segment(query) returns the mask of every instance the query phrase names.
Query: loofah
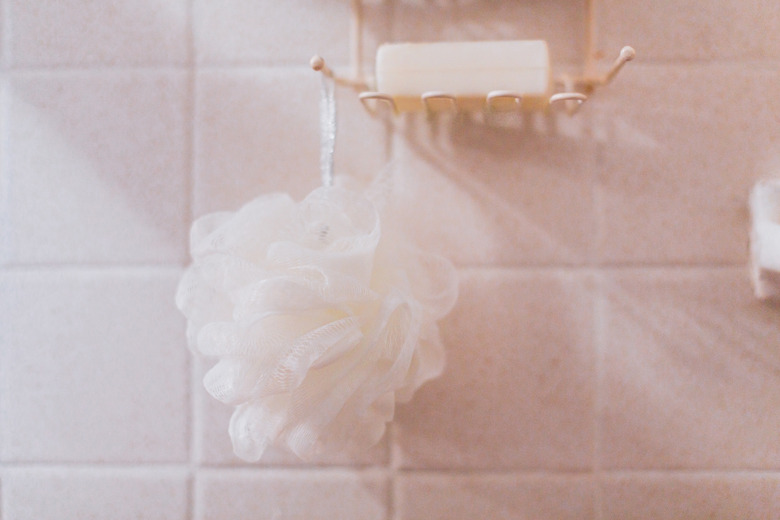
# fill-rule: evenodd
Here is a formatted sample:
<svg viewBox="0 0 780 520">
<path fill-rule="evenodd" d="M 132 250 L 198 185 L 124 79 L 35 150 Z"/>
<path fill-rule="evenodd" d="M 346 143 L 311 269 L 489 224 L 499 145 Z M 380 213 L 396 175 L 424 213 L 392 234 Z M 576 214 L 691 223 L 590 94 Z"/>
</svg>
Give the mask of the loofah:
<svg viewBox="0 0 780 520">
<path fill-rule="evenodd" d="M 267 194 L 252 201 L 236 212 L 208 214 L 194 222 L 191 233 L 192 264 L 181 278 L 175 301 L 188 320 L 187 333 L 189 346 L 194 352 L 218 360 L 204 378 L 205 389 L 216 399 L 235 407 L 228 429 L 236 455 L 248 461 L 258 460 L 270 445 L 283 445 L 305 460 L 321 454 L 364 449 L 379 441 L 394 413 L 395 403 L 409 400 L 416 389 L 442 372 L 445 357 L 436 322 L 453 307 L 457 294 L 456 272 L 448 260 L 416 250 L 389 229 L 383 230 L 376 205 L 365 196 L 336 187 L 322 187 L 297 204 L 286 194 Z"/>
</svg>

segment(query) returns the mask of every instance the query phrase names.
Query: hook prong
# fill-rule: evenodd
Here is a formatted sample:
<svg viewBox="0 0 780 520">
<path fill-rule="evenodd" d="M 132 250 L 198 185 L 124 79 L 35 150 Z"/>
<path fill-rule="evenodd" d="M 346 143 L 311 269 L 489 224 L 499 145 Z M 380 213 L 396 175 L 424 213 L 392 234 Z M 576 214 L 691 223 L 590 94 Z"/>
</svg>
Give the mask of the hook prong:
<svg viewBox="0 0 780 520">
<path fill-rule="evenodd" d="M 448 100 L 451 104 L 451 108 L 457 111 L 458 108 L 456 96 L 446 92 L 438 91 L 431 91 L 423 93 L 420 97 L 423 104 L 425 108 L 426 112 L 431 113 L 432 109 L 430 103 L 431 100 L 440 99 Z"/>
<path fill-rule="evenodd" d="M 513 101 L 516 109 L 521 108 L 523 96 L 518 92 L 503 90 L 496 90 L 488 93 L 486 97 L 486 102 L 489 109 L 494 109 L 497 100 L 502 99 L 509 99 Z"/>
<path fill-rule="evenodd" d="M 610 83 L 626 63 L 634 59 L 636 55 L 636 52 L 633 47 L 626 46 L 621 49 L 618 57 L 605 77 L 604 84 Z"/>
<path fill-rule="evenodd" d="M 368 104 L 370 100 L 383 101 L 388 104 L 394 113 L 398 112 L 396 103 L 392 96 L 378 92 L 364 92 L 359 94 L 359 99 L 367 110 L 374 116 L 377 112 L 377 106 L 372 107 Z"/>
<path fill-rule="evenodd" d="M 333 78 L 333 73 L 330 69 L 325 62 L 324 58 L 318 55 L 316 55 L 311 58 L 310 63 L 311 68 L 315 71 L 321 72 L 328 77 Z"/>
</svg>

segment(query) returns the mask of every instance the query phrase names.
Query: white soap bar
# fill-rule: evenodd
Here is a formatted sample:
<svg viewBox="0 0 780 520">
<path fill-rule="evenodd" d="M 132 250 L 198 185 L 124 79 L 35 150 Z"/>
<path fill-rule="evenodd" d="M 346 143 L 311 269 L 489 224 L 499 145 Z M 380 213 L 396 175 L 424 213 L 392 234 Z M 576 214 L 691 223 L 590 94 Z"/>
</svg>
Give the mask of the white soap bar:
<svg viewBox="0 0 780 520">
<path fill-rule="evenodd" d="M 547 43 L 542 40 L 521 41 L 494 41 L 385 44 L 378 49 L 376 65 L 377 90 L 397 98 L 418 98 L 424 93 L 434 91 L 446 92 L 460 98 L 485 98 L 488 93 L 499 90 L 516 92 L 531 98 L 546 98 L 550 90 L 550 67 Z"/>
<path fill-rule="evenodd" d="M 751 258 L 751 269 L 755 295 L 760 298 L 780 298 L 780 179 L 760 181 L 754 188 L 750 200 L 752 223 L 750 242 Z"/>
</svg>

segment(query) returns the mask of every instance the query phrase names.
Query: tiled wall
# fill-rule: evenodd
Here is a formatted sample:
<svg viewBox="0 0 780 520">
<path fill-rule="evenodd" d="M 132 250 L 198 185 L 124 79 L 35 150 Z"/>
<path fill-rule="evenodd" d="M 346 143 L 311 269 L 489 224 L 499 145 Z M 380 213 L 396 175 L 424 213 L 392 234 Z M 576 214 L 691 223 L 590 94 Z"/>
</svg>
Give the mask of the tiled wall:
<svg viewBox="0 0 780 520">
<path fill-rule="evenodd" d="M 597 35 L 605 67 L 623 44 L 635 45 L 639 58 L 576 115 L 485 124 L 405 118 L 388 124 L 365 113 L 351 91 L 341 91 L 337 172 L 367 181 L 392 162 L 395 194 L 411 236 L 457 263 L 461 276 L 461 299 L 441 327 L 448 353 L 447 371 L 399 409 L 391 431 L 377 447 L 357 459 L 334 456 L 308 466 L 277 449 L 255 465 L 234 458 L 226 431 L 230 411 L 200 389 L 204 363 L 193 359 L 184 345 L 184 322 L 172 303 L 175 286 L 185 264 L 190 220 L 212 210 L 233 209 L 262 192 L 285 190 L 300 198 L 318 184 L 318 77 L 306 65 L 315 51 L 339 67 L 348 63 L 348 0 L 0 0 L 2 66 L 0 80 L 0 516 L 3 520 L 112 518 L 209 519 L 277 518 L 390 519 L 780 519 L 780 308 L 753 300 L 747 274 L 747 192 L 758 178 L 780 172 L 780 3 L 773 0 L 600 0 Z M 546 38 L 559 71 L 577 64 L 582 49 L 584 0 L 450 1 L 366 0 L 367 64 L 377 41 Z"/>
</svg>

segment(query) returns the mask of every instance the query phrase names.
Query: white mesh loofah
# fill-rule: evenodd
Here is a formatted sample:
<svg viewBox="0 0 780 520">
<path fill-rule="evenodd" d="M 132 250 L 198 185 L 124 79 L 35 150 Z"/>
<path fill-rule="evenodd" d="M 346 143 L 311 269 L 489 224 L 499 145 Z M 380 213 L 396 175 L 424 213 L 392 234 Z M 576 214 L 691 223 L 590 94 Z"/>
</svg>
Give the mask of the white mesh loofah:
<svg viewBox="0 0 780 520">
<path fill-rule="evenodd" d="M 436 322 L 453 307 L 458 290 L 454 268 L 447 260 L 416 250 L 381 228 L 377 207 L 367 198 L 339 188 L 322 187 L 297 204 L 284 193 L 261 196 L 234 213 L 217 213 L 201 217 L 191 228 L 192 263 L 180 282 L 176 303 L 188 319 L 188 342 L 192 350 L 219 360 L 204 378 L 205 387 L 214 398 L 236 407 L 228 429 L 237 455 L 246 460 L 258 460 L 270 444 L 284 444 L 304 460 L 320 453 L 366 448 L 381 439 L 387 422 L 393 419 L 395 401 L 407 401 L 422 383 L 442 373 L 444 356 Z"/>
</svg>

